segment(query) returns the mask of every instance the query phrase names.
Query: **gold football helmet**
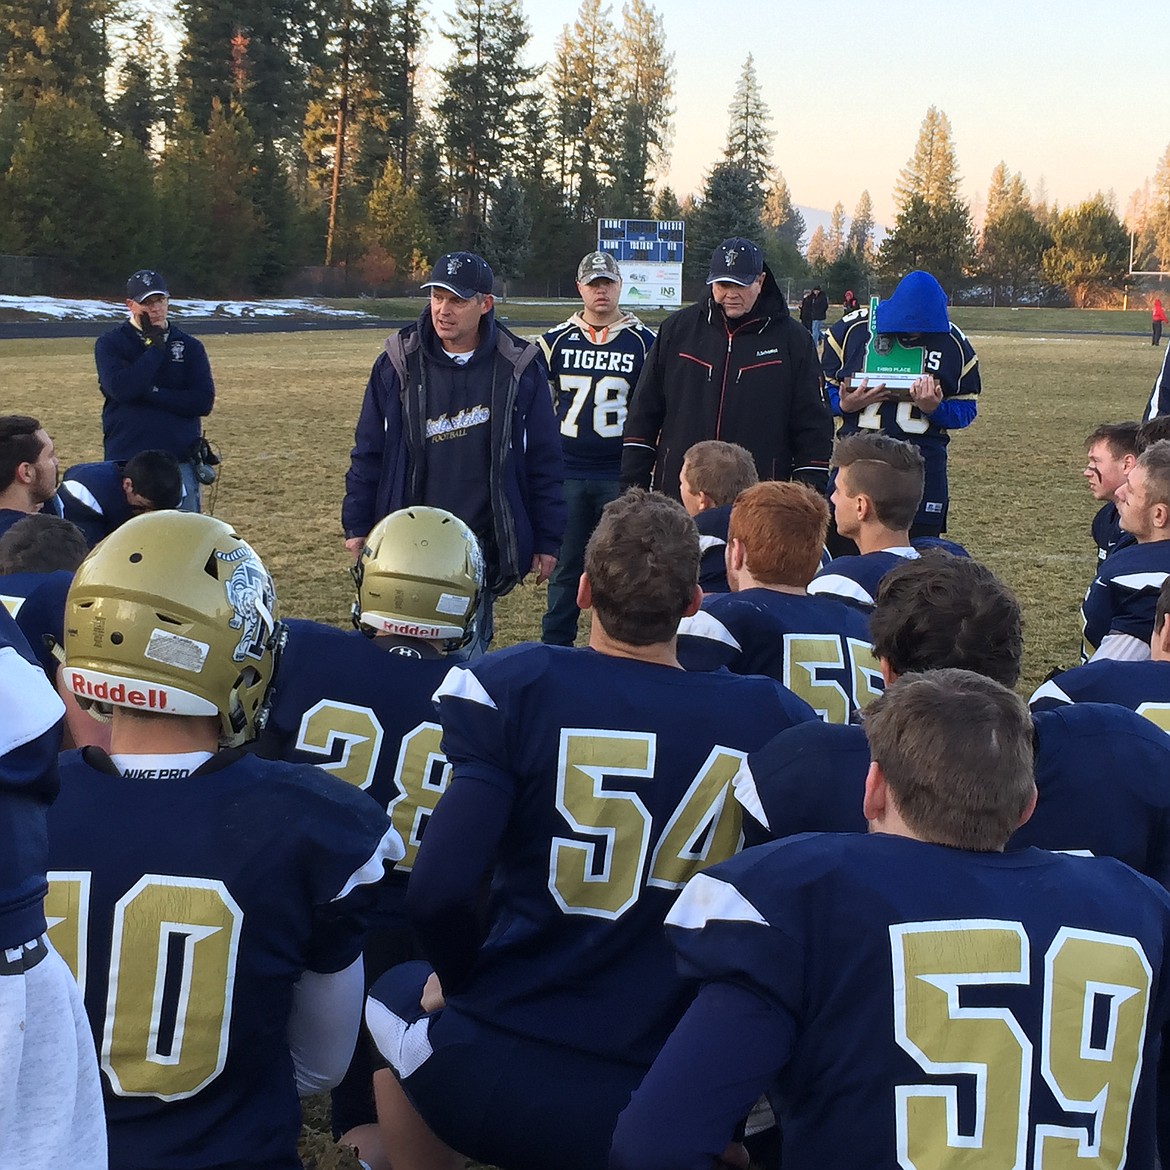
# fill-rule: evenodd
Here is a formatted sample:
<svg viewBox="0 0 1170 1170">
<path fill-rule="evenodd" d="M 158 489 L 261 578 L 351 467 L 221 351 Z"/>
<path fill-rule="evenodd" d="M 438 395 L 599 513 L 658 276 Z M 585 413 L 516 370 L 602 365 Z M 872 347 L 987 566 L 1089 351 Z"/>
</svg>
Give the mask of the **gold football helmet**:
<svg viewBox="0 0 1170 1170">
<path fill-rule="evenodd" d="M 442 642 L 447 652 L 467 645 L 475 636 L 475 618 L 484 580 L 484 563 L 478 540 L 468 526 L 455 515 L 438 508 L 421 506 L 399 510 L 384 518 L 372 530 L 353 570 L 358 593 L 353 608 L 354 624 L 368 634 L 387 633 Z"/>
<path fill-rule="evenodd" d="M 224 745 L 233 747 L 255 736 L 257 715 L 273 673 L 274 650 L 278 635 L 275 592 L 271 578 L 255 552 L 220 519 L 193 513 L 160 510 L 131 519 L 98 544 L 77 570 L 66 603 L 64 677 L 68 688 L 85 708 L 119 706 L 184 715 L 220 715 Z"/>
</svg>

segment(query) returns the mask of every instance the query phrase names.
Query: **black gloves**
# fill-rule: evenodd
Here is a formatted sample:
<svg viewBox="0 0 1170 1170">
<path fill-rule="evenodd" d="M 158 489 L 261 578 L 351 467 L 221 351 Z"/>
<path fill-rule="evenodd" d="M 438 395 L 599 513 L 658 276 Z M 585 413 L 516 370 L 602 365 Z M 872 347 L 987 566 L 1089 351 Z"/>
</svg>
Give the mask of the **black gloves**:
<svg viewBox="0 0 1170 1170">
<path fill-rule="evenodd" d="M 148 346 L 162 343 L 166 335 L 165 327 L 152 324 L 149 315 L 145 313 L 140 313 L 137 318 L 144 342 Z"/>
</svg>

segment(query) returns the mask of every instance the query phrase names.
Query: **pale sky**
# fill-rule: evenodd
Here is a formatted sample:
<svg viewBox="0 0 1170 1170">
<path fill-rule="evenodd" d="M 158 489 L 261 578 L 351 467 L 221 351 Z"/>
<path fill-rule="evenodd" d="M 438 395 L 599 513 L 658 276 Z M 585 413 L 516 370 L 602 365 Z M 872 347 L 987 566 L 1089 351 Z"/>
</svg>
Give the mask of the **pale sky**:
<svg viewBox="0 0 1170 1170">
<path fill-rule="evenodd" d="M 1042 178 L 1049 199 L 1066 206 L 1112 188 L 1122 215 L 1131 192 L 1150 178 L 1170 139 L 1170 76 L 1164 67 L 1170 9 L 1152 3 L 1018 0 L 857 0 L 851 3 L 793 5 L 776 0 L 655 0 L 675 62 L 675 142 L 667 180 L 680 197 L 701 187 L 703 176 L 723 151 L 733 87 L 751 51 L 776 132 L 773 160 L 786 177 L 795 203 L 829 210 L 839 199 L 850 215 L 863 189 L 870 190 L 878 223 L 893 224 L 893 184 L 912 152 L 925 111 L 933 103 L 951 120 L 964 196 L 977 205 L 999 160 L 1023 174 L 1034 196 Z M 530 24 L 529 65 L 550 61 L 561 26 L 575 20 L 580 0 L 522 0 Z M 428 64 L 443 64 L 450 47 L 438 34 L 452 0 L 433 0 Z M 621 0 L 612 0 L 615 20 L 620 23 Z"/>
</svg>

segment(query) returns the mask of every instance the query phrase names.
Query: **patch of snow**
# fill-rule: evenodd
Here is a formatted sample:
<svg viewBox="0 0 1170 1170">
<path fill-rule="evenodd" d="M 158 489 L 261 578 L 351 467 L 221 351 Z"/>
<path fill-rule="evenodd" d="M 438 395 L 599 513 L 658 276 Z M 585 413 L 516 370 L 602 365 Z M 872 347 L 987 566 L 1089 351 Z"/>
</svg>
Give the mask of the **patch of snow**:
<svg viewBox="0 0 1170 1170">
<path fill-rule="evenodd" d="M 232 301 L 171 299 L 170 310 L 174 318 L 246 318 L 295 316 L 310 314 L 321 317 L 362 318 L 370 315 L 360 310 L 335 308 L 309 299 L 292 299 L 253 301 Z M 97 300 L 0 295 L 0 311 L 25 313 L 31 316 L 64 320 L 117 320 L 126 317 L 125 302 Z"/>
</svg>

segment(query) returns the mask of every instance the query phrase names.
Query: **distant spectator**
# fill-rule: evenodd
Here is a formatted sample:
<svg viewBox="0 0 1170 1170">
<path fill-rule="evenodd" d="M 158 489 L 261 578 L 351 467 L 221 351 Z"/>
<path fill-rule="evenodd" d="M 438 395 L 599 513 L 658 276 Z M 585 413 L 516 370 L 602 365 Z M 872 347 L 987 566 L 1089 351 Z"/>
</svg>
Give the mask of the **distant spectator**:
<svg viewBox="0 0 1170 1170">
<path fill-rule="evenodd" d="M 799 307 L 799 318 L 802 325 L 811 333 L 812 329 L 812 309 L 813 293 L 811 289 L 806 289 L 803 293 Z"/>
<path fill-rule="evenodd" d="M 812 291 L 811 314 L 812 321 L 811 326 L 811 331 L 814 343 L 819 347 L 821 340 L 829 305 L 828 298 L 820 286 L 814 286 Z"/>
<path fill-rule="evenodd" d="M 179 508 L 184 492 L 180 463 L 173 455 L 161 450 L 142 451 L 126 462 L 110 461 L 74 465 L 65 472 L 59 491 L 64 517 L 81 529 L 91 547 L 133 516 L 148 511 Z"/>
<path fill-rule="evenodd" d="M 202 418 L 212 412 L 215 392 L 209 361 L 203 344 L 173 324 L 168 318 L 169 294 L 164 277 L 155 270 L 143 269 L 133 273 L 126 283 L 127 321 L 100 336 L 95 343 L 95 359 L 100 389 L 105 399 L 102 414 L 104 459 L 124 461 L 147 449 L 164 449 L 180 462 L 184 488 L 182 509 L 197 512 L 201 510 L 200 483 L 197 471 L 202 443 Z"/>
<path fill-rule="evenodd" d="M 860 307 L 857 298 L 852 290 L 846 290 L 843 299 L 843 313 L 847 315 Z"/>
<path fill-rule="evenodd" d="M 26 516 L 41 511 L 43 505 L 53 497 L 57 486 L 57 461 L 52 440 L 35 417 L 20 415 L 0 415 L 0 535 Z"/>
<path fill-rule="evenodd" d="M 680 497 L 684 507 L 694 520 L 699 531 L 701 555 L 699 582 L 704 594 L 729 592 L 725 559 L 728 524 L 732 506 L 739 492 L 758 483 L 758 475 L 750 452 L 740 445 L 716 440 L 706 440 L 695 444 L 686 452 L 680 477 Z"/>
<path fill-rule="evenodd" d="M 1153 302 L 1152 315 L 1152 345 L 1156 346 L 1160 343 L 1163 327 L 1167 320 L 1166 314 L 1160 299 L 1155 298 Z"/>
</svg>

